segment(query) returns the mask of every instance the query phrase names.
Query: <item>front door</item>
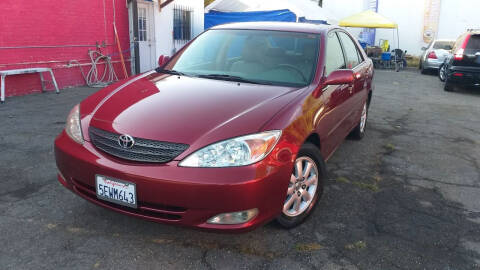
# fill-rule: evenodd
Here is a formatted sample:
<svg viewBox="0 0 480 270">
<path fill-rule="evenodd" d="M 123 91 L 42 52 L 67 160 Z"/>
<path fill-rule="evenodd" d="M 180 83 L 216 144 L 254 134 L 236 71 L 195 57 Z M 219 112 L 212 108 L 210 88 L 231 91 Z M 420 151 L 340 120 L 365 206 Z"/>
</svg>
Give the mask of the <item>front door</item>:
<svg viewBox="0 0 480 270">
<path fill-rule="evenodd" d="M 137 39 L 139 48 L 140 72 L 145 72 L 153 69 L 156 67 L 155 50 L 154 23 L 154 18 L 153 13 L 154 9 L 153 4 L 149 3 L 140 3 L 139 1 L 138 6 L 138 39 Z"/>
<path fill-rule="evenodd" d="M 325 87 L 322 89 L 321 102 L 324 104 L 322 110 L 322 116 L 321 120 L 316 121 L 316 131 L 321 135 L 320 139 L 322 144 L 322 155 L 327 159 L 340 144 L 346 136 L 346 132 L 345 123 L 347 120 L 348 111 L 347 102 L 349 98 L 349 85 L 331 85 Z M 346 68 L 346 63 L 340 41 L 337 36 L 336 32 L 334 31 L 328 33 L 327 39 L 325 59 L 325 67 L 324 76 L 326 77 L 333 71 Z"/>
</svg>

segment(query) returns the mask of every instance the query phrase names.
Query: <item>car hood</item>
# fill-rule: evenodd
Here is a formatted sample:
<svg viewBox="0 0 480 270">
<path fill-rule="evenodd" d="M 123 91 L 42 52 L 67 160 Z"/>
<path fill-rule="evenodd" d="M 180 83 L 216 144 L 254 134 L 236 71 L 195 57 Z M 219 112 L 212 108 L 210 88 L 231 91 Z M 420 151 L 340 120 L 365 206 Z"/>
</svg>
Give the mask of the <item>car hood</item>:
<svg viewBox="0 0 480 270">
<path fill-rule="evenodd" d="M 84 134 L 88 134 L 86 127 L 91 126 L 121 134 L 128 134 L 134 137 L 163 141 L 199 145 L 203 145 L 224 139 L 256 132 L 282 108 L 291 101 L 298 88 L 280 86 L 260 85 L 182 76 L 165 75 L 154 72 L 135 78 L 112 89 L 91 97 L 81 104 L 82 122 L 87 119 L 89 123 L 84 125 Z"/>
</svg>

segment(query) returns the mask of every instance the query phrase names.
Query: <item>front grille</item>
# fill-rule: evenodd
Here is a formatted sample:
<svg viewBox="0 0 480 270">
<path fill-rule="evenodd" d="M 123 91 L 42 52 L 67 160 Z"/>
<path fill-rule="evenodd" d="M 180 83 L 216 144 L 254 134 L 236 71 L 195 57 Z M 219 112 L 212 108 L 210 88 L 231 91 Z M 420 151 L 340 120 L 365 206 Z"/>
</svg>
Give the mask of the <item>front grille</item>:
<svg viewBox="0 0 480 270">
<path fill-rule="evenodd" d="M 111 155 L 122 159 L 139 162 L 160 163 L 165 163 L 172 160 L 186 150 L 189 146 L 185 144 L 165 142 L 138 138 L 134 138 L 135 142 L 134 146 L 131 148 L 124 148 L 119 145 L 118 140 L 120 134 L 110 132 L 99 129 L 90 126 L 89 131 L 90 139 L 94 146 L 103 151 Z"/>
</svg>

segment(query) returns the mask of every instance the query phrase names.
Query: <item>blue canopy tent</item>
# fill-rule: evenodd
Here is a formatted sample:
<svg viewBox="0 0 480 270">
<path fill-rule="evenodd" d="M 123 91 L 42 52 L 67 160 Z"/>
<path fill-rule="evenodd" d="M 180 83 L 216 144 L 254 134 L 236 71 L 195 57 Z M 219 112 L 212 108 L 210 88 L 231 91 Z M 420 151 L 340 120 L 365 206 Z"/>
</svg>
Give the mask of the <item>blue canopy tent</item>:
<svg viewBox="0 0 480 270">
<path fill-rule="evenodd" d="M 328 24 L 326 20 L 310 20 L 305 17 L 299 17 L 298 20 L 298 22 L 304 23 L 321 24 L 325 24 L 329 25 Z"/>
<path fill-rule="evenodd" d="M 207 29 L 216 25 L 228 23 L 239 22 L 273 21 L 296 22 L 297 19 L 296 14 L 287 9 L 282 10 L 264 11 L 242 12 L 223 12 L 212 10 L 204 15 L 204 28 Z"/>
</svg>

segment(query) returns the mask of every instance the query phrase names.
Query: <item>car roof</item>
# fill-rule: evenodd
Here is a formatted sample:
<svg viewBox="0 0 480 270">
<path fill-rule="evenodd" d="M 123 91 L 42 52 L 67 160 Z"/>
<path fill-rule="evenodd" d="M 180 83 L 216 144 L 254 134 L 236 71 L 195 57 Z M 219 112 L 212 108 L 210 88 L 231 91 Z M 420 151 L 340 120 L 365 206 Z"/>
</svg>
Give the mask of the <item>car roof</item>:
<svg viewBox="0 0 480 270">
<path fill-rule="evenodd" d="M 327 25 L 323 25 L 307 23 L 285 22 L 243 22 L 239 23 L 232 23 L 215 26 L 210 29 L 227 29 L 250 30 L 266 30 L 279 31 L 298 32 L 318 34 L 328 32 L 330 29 L 339 28 L 338 26 Z"/>
</svg>

